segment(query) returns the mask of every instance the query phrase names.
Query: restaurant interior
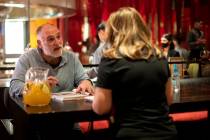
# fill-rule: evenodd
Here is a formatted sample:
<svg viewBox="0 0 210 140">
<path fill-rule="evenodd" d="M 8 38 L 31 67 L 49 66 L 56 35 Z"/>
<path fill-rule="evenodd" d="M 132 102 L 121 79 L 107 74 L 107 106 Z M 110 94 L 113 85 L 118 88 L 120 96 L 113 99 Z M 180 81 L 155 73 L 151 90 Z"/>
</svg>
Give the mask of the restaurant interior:
<svg viewBox="0 0 210 140">
<path fill-rule="evenodd" d="M 9 96 L 8 90 L 13 73 L 18 59 L 24 52 L 37 47 L 37 41 L 36 30 L 40 25 L 48 23 L 58 27 L 64 42 L 63 48 L 67 51 L 73 52 L 79 59 L 86 71 L 99 65 L 91 62 L 93 54 L 96 49 L 97 40 L 96 38 L 98 25 L 103 22 L 106 23 L 111 13 L 122 7 L 134 7 L 141 15 L 151 32 L 152 45 L 163 50 L 162 46 L 163 35 L 169 34 L 179 39 L 178 45 L 186 51 L 187 57 L 181 55 L 168 57 L 168 62 L 171 75 L 175 73 L 175 68 L 178 69 L 179 83 L 179 93 L 174 92 L 172 105 L 170 105 L 170 115 L 177 128 L 179 140 L 190 139 L 210 140 L 210 121 L 209 117 L 210 101 L 210 21 L 210 0 L 0 0 L 0 121 L 0 139 L 5 140 L 17 140 L 24 137 L 25 132 L 29 127 L 29 125 L 33 125 L 42 118 L 58 118 L 64 122 L 68 117 L 73 119 L 78 122 L 81 129 L 88 140 L 111 140 L 109 133 L 113 120 L 112 116 L 98 116 L 94 114 L 91 108 L 91 102 L 80 100 L 59 103 L 52 103 L 48 106 L 35 108 L 26 107 L 19 99 L 14 99 Z M 191 50 L 188 41 L 188 34 L 194 27 L 194 23 L 199 20 L 202 24 L 201 30 L 203 34 L 202 37 L 205 40 L 204 47 L 200 54 L 200 58 L 188 59 Z"/>
</svg>

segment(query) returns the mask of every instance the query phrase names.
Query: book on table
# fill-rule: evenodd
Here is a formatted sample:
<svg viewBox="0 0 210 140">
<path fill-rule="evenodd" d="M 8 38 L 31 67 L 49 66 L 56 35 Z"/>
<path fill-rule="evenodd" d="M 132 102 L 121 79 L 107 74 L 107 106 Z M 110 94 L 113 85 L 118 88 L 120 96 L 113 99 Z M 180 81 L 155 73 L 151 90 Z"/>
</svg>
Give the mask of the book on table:
<svg viewBox="0 0 210 140">
<path fill-rule="evenodd" d="M 91 102 L 93 102 L 94 98 L 94 96 L 92 95 L 90 96 L 88 96 L 84 97 L 86 101 Z"/>
<path fill-rule="evenodd" d="M 71 100 L 76 100 L 83 99 L 88 96 L 89 96 L 89 93 L 78 93 L 70 91 L 66 91 L 68 92 L 63 92 L 53 93 L 52 95 L 52 99 L 60 101 Z"/>
</svg>

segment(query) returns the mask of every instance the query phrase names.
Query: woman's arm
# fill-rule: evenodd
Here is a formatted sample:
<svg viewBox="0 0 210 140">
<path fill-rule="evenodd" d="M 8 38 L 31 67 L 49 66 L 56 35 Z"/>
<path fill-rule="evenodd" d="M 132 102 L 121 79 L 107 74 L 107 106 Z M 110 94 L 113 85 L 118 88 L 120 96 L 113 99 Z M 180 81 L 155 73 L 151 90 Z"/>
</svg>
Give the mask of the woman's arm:
<svg viewBox="0 0 210 140">
<path fill-rule="evenodd" d="M 110 111 L 111 113 L 112 105 L 112 90 L 98 87 L 96 87 L 95 91 L 94 98 L 93 102 L 92 107 L 94 111 L 95 112 L 100 115 L 109 113 Z"/>
</svg>

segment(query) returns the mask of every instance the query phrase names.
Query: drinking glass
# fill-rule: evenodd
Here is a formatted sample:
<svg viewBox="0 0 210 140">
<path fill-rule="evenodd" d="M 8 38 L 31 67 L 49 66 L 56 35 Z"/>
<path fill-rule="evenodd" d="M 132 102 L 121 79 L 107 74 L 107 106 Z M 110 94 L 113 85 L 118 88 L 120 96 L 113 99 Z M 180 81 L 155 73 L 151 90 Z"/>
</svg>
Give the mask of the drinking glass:
<svg viewBox="0 0 210 140">
<path fill-rule="evenodd" d="M 23 100 L 24 104 L 31 106 L 44 106 L 49 104 L 51 99 L 51 91 L 47 82 L 47 78 L 49 70 L 50 69 L 39 67 L 32 67 L 26 72 L 25 79 L 26 80 L 23 92 Z"/>
</svg>

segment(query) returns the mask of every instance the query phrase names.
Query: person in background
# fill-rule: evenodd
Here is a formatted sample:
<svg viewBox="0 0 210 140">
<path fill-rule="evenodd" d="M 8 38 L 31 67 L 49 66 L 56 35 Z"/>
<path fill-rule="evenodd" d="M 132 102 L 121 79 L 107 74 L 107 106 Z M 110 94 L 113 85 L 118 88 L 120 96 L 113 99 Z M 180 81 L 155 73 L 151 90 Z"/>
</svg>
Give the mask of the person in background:
<svg viewBox="0 0 210 140">
<path fill-rule="evenodd" d="M 186 60 L 188 60 L 189 56 L 189 51 L 186 49 L 182 47 L 182 43 L 183 39 L 182 39 L 181 35 L 178 34 L 173 37 L 173 42 L 175 47 L 175 51 L 179 52 L 180 56 L 181 57 L 182 57 Z"/>
<path fill-rule="evenodd" d="M 90 54 L 93 54 L 99 46 L 106 44 L 105 43 L 106 38 L 105 27 L 105 22 L 101 22 L 97 27 L 97 33 L 95 39 L 95 45 L 94 46 L 90 48 Z"/>
<path fill-rule="evenodd" d="M 151 44 L 151 34 L 141 16 L 134 8 L 128 7 L 124 7 L 111 14 L 108 20 L 106 28 L 107 32 L 107 43 L 111 46 L 104 52 L 103 57 L 99 66 L 98 77 L 96 85 L 92 107 L 95 112 L 100 115 L 104 114 L 113 113 L 115 121 L 113 125 L 116 139 L 123 140 L 174 140 L 177 136 L 177 131 L 169 116 L 169 105 L 172 100 L 171 82 L 170 81 L 168 64 L 166 59 L 159 58 L 154 54 L 154 50 Z"/>
<path fill-rule="evenodd" d="M 104 50 L 106 49 L 105 41 L 106 43 L 107 35 L 105 29 L 105 22 L 104 24 L 103 22 L 99 24 L 97 30 L 97 41 L 98 39 L 97 43 L 98 41 L 97 46 L 98 46 L 94 53 L 93 54 L 90 60 L 91 64 L 99 64 L 101 60 L 103 51 Z M 88 74 L 90 78 L 95 78 L 97 75 L 98 68 L 96 67 L 92 68 L 92 69 L 88 71 Z"/>
<path fill-rule="evenodd" d="M 49 69 L 48 83 L 51 88 L 53 93 L 64 91 L 72 91 L 76 86 L 76 92 L 85 92 L 93 93 L 93 87 L 91 83 L 80 62 L 73 52 L 63 50 L 63 41 L 60 34 L 58 28 L 53 25 L 49 24 L 44 24 L 37 29 L 37 41 L 38 47 L 34 49 L 31 49 L 25 52 L 19 59 L 16 65 L 10 84 L 10 89 L 9 91 L 11 96 L 21 96 L 22 94 L 25 82 L 25 75 L 27 71 L 30 67 L 44 67 Z M 45 130 L 44 134 L 48 134 L 53 137 L 59 137 L 66 133 L 69 129 L 64 130 L 59 128 L 54 128 L 58 126 L 58 124 L 54 126 L 54 121 L 50 130 Z M 66 128 L 72 128 L 73 123 L 68 123 L 68 127 L 67 125 Z M 59 129 L 62 131 L 62 134 L 59 133 Z M 60 125 L 61 128 L 65 127 Z M 71 134 L 71 131 L 67 132 Z M 72 134 L 76 134 L 73 131 Z"/>
<path fill-rule="evenodd" d="M 198 61 L 201 57 L 201 54 L 204 49 L 205 49 L 206 39 L 204 38 L 204 34 L 201 30 L 202 26 L 203 26 L 203 22 L 201 21 L 202 20 L 196 19 L 194 23 L 194 26 L 190 31 L 187 36 L 187 41 L 190 49 L 190 53 L 189 58 L 192 59 L 198 59 Z"/>
<path fill-rule="evenodd" d="M 88 50 L 89 46 L 87 45 L 90 44 L 85 41 L 80 42 L 78 44 L 80 48 L 81 46 L 81 52 L 79 54 L 79 59 L 82 64 L 85 65 L 89 64 L 89 59 Z"/>
<path fill-rule="evenodd" d="M 161 42 L 162 46 L 163 54 L 166 58 L 171 57 L 178 57 L 180 56 L 179 52 L 176 51 L 175 48 L 173 41 L 173 35 L 171 34 L 164 34 L 161 38 Z"/>
</svg>

